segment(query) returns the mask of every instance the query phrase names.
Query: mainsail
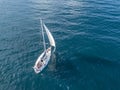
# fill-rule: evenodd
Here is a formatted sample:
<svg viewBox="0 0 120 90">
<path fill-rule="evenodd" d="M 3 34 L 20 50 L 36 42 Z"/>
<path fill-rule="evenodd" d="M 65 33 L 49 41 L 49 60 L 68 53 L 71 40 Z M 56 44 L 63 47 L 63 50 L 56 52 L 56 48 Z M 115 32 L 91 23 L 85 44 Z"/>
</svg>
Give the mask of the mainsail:
<svg viewBox="0 0 120 90">
<path fill-rule="evenodd" d="M 55 47 L 55 41 L 51 33 L 44 23 L 43 22 L 43 26 L 45 30 L 49 40 L 51 46 Z"/>
</svg>

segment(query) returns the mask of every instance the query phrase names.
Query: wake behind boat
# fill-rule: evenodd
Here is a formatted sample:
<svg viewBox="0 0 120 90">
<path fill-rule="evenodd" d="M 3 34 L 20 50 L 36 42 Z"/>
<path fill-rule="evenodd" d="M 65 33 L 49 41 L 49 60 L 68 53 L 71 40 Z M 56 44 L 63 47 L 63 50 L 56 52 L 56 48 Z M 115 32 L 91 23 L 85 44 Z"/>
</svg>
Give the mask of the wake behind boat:
<svg viewBox="0 0 120 90">
<path fill-rule="evenodd" d="M 56 44 L 55 46 L 55 41 L 51 33 L 47 27 L 42 21 L 41 19 L 41 26 L 42 32 L 43 42 L 44 50 L 42 54 L 40 55 L 36 61 L 36 62 L 33 68 L 35 72 L 36 73 L 40 73 L 48 64 L 48 63 L 50 60 L 51 55 L 52 51 L 52 47 L 54 47 L 53 53 L 54 51 L 55 53 Z M 46 33 L 50 43 L 50 46 L 46 49 L 45 39 L 44 35 L 44 31 L 43 31 L 44 29 Z"/>
</svg>

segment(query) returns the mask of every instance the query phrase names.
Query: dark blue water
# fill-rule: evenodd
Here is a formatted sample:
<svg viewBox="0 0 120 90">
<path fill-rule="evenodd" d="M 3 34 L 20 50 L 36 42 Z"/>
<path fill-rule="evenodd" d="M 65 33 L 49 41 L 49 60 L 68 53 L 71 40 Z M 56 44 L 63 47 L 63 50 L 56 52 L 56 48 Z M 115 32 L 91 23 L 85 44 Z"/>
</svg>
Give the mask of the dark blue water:
<svg viewBox="0 0 120 90">
<path fill-rule="evenodd" d="M 120 0 L 0 0 L 0 90 L 120 90 Z M 42 18 L 52 33 L 55 39 L 57 48 L 55 55 L 53 55 L 50 61 L 48 66 L 44 69 L 42 73 L 38 74 L 35 74 L 32 68 L 36 60 L 43 50 L 43 48 L 39 19 Z"/>
</svg>

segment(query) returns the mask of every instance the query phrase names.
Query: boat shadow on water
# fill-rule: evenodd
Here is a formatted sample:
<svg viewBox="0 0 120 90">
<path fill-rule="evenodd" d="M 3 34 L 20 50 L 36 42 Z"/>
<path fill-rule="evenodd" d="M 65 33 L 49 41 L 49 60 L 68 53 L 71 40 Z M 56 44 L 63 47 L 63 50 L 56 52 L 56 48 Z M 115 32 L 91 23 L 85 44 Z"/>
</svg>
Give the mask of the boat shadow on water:
<svg viewBox="0 0 120 90">
<path fill-rule="evenodd" d="M 49 69 L 53 74 L 54 78 L 58 79 L 59 80 L 63 80 L 65 82 L 71 84 L 69 83 L 75 82 L 74 84 L 76 85 L 81 83 L 82 85 L 82 82 L 90 83 L 91 81 L 90 82 L 91 78 L 94 82 L 101 81 L 101 83 L 105 83 L 104 82 L 104 79 L 108 79 L 105 82 L 108 83 L 109 83 L 111 78 L 117 82 L 119 82 L 120 83 L 118 79 L 120 79 L 120 74 L 119 69 L 120 71 L 120 67 L 119 63 L 118 63 L 114 61 L 109 60 L 97 57 L 98 56 L 91 56 L 84 54 L 78 53 L 74 55 L 72 56 L 74 57 L 65 58 L 64 55 L 59 55 L 59 53 L 56 53 L 56 56 L 54 56 L 53 61 L 52 59 L 48 67 Z M 101 76 L 102 78 L 100 81 Z"/>
<path fill-rule="evenodd" d="M 51 59 L 48 65 L 48 71 L 52 72 L 56 71 L 56 55 L 54 53 L 51 55 Z"/>
</svg>

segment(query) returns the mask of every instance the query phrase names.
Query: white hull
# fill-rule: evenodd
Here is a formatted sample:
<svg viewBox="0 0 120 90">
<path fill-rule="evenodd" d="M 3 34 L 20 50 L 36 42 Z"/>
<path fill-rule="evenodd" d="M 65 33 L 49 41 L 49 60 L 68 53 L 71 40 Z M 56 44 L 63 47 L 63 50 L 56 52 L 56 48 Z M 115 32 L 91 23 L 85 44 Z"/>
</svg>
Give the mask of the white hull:
<svg viewBox="0 0 120 90">
<path fill-rule="evenodd" d="M 40 55 L 37 60 L 33 68 L 35 72 L 36 73 L 40 73 L 47 65 L 50 59 L 51 55 L 51 47 L 50 47 Z M 43 60 L 43 62 L 40 61 Z"/>
</svg>

